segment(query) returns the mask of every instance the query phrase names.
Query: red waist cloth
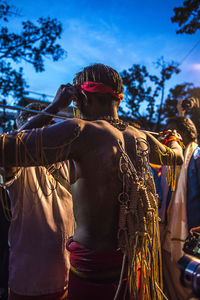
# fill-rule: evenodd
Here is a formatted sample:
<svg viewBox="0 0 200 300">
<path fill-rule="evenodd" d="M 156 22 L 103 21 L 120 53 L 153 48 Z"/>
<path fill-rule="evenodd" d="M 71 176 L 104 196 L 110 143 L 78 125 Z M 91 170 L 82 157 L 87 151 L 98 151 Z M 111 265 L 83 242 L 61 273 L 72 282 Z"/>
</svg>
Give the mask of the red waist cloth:
<svg viewBox="0 0 200 300">
<path fill-rule="evenodd" d="M 33 296 L 29 296 L 21 295 L 15 293 L 10 290 L 10 294 L 8 298 L 8 300 L 65 300 L 67 295 L 67 290 L 60 292 L 55 293 L 46 295 Z"/>
<path fill-rule="evenodd" d="M 80 244 L 76 242 L 71 238 L 67 241 L 67 249 L 70 253 L 70 264 L 81 271 L 104 271 L 110 269 L 112 269 L 121 268 L 123 256 L 122 252 L 119 250 L 96 251 L 89 249 L 86 248 Z"/>
<path fill-rule="evenodd" d="M 114 297 L 118 286 L 119 280 L 123 257 L 123 255 L 120 250 L 96 251 L 88 249 L 76 242 L 75 243 L 71 237 L 67 243 L 67 249 L 70 253 L 70 259 L 71 267 L 69 275 L 68 295 L 67 300 L 112 300 Z M 119 300 L 123 299 L 125 289 L 126 283 L 126 279 L 123 279 L 122 285 L 120 291 L 118 299 Z M 127 300 L 134 299 L 127 295 L 124 299 Z M 140 271 L 138 268 L 138 272 L 137 276 L 140 276 Z M 104 276 L 105 280 L 102 280 Z"/>
</svg>

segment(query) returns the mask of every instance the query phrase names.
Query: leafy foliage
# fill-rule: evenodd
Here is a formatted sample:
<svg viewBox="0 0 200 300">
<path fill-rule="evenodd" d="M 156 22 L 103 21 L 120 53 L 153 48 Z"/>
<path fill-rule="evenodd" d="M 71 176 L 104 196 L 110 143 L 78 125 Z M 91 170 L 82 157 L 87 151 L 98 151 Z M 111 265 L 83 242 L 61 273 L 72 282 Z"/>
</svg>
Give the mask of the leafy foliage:
<svg viewBox="0 0 200 300">
<path fill-rule="evenodd" d="M 199 28 L 200 30 L 200 1 L 198 0 L 185 0 L 182 7 L 175 7 L 174 10 L 175 15 L 171 18 L 172 22 L 178 23 L 179 28 L 180 29 L 175 32 L 180 33 L 194 34 Z"/>
<path fill-rule="evenodd" d="M 121 73 L 122 80 L 126 88 L 126 102 L 125 107 L 127 112 L 121 108 L 120 109 L 122 116 L 130 117 L 138 120 L 141 125 L 145 128 L 153 129 L 157 129 L 164 118 L 163 114 L 164 104 L 164 98 L 165 82 L 170 79 L 172 75 L 180 72 L 178 65 L 174 62 L 166 63 L 162 57 L 156 63 L 156 65 L 160 70 L 159 76 L 149 74 L 145 66 L 141 66 L 137 64 L 133 65 L 131 69 L 125 70 Z"/>
<path fill-rule="evenodd" d="M 61 37 L 62 30 L 62 26 L 56 19 L 44 18 L 39 18 L 36 25 L 30 21 L 22 22 L 22 30 L 20 34 L 9 31 L 6 25 L 10 18 L 17 14 L 16 9 L 10 7 L 4 0 L 0 0 L 0 17 L 2 25 L 0 27 L 0 82 L 1 92 L 3 96 L 7 96 L 11 94 L 14 98 L 20 98 L 24 95 L 24 90 L 27 85 L 23 75 L 23 70 L 21 67 L 16 71 L 16 64 L 24 61 L 32 65 L 37 73 L 44 71 L 44 58 L 47 57 L 51 58 L 56 61 L 63 57 L 67 52 L 58 44 L 55 41 Z"/>
</svg>

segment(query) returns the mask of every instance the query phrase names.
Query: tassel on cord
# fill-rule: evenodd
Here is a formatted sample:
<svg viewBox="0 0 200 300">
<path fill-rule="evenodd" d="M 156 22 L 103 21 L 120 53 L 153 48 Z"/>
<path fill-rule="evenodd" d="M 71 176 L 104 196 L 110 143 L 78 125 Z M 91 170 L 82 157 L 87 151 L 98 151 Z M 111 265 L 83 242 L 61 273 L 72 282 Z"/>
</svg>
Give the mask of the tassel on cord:
<svg viewBox="0 0 200 300">
<path fill-rule="evenodd" d="M 127 278 L 127 283 L 124 293 L 123 300 L 128 298 L 136 300 L 148 300 L 152 299 L 156 300 L 167 299 L 163 292 L 161 250 L 160 246 L 158 208 L 158 197 L 152 175 L 149 168 L 148 157 L 148 148 L 147 142 L 141 138 L 137 140 L 137 147 L 136 168 L 118 140 L 121 156 L 119 162 L 120 177 L 122 181 L 123 191 L 118 195 L 118 200 L 120 204 L 119 227 L 118 232 L 118 239 L 119 247 L 124 254 L 122 270 L 118 287 L 114 300 L 118 300 L 118 297 L 122 281 L 122 277 Z M 176 164 L 176 158 L 173 152 L 167 151 L 167 157 L 171 165 Z M 170 176 L 172 183 L 175 179 L 172 172 Z M 138 283 L 138 268 L 140 268 L 140 277 Z M 147 145 L 146 150 L 145 147 L 141 147 L 142 142 Z M 162 156 L 161 151 L 159 156 Z"/>
</svg>

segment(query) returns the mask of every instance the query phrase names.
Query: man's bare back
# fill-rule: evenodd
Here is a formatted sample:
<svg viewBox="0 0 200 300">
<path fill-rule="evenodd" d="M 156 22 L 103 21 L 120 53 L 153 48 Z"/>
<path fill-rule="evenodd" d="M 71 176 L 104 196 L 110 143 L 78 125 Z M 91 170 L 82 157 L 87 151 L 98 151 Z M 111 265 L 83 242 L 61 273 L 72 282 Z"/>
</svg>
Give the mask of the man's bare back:
<svg viewBox="0 0 200 300">
<path fill-rule="evenodd" d="M 141 136 L 145 138 L 144 134 L 139 133 L 137 129 L 133 129 L 130 125 L 124 132 L 120 131 L 104 120 L 102 121 L 96 121 L 86 125 L 83 131 L 83 139 L 80 134 L 79 146 L 76 148 L 80 150 L 73 158 L 77 171 L 77 181 L 72 186 L 72 193 L 74 200 L 74 210 L 77 226 L 73 239 L 79 242 L 88 248 L 93 249 L 117 249 L 117 236 L 119 213 L 119 205 L 118 196 L 122 189 L 122 181 L 119 175 L 119 161 L 121 153 L 119 141 L 125 150 L 129 155 L 133 163 L 135 159 L 135 141 L 134 137 Z"/>
</svg>

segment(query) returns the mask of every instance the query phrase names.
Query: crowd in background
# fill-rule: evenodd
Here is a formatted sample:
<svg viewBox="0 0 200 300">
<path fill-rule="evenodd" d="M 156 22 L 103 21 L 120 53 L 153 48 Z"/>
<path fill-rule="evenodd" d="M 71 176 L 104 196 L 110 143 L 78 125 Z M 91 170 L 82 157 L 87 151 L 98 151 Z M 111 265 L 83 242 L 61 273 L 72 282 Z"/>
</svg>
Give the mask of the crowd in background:
<svg viewBox="0 0 200 300">
<path fill-rule="evenodd" d="M 72 198 L 69 184 L 71 175 L 75 167 L 69 163 L 62 162 L 43 167 L 39 166 L 14 168 L 6 170 L 6 182 L 2 183 L 1 191 L 0 220 L 0 299 L 8 299 L 8 276 L 9 278 L 9 300 L 19 299 L 17 295 L 27 295 L 26 300 L 31 294 L 36 299 L 42 299 L 37 294 L 47 295 L 46 299 L 66 299 L 69 265 L 69 255 L 66 249 L 66 243 L 68 238 L 73 235 L 75 224 L 72 208 Z M 180 115 L 167 120 L 163 133 L 159 135 L 160 140 L 166 144 L 172 141 L 164 138 L 175 129 L 181 136 L 180 143 L 183 149 L 184 161 L 182 165 L 170 166 L 151 165 L 159 200 L 160 231 L 164 285 L 164 291 L 169 300 L 189 299 L 192 289 L 185 288 L 180 281 L 180 271 L 176 263 L 184 253 L 182 248 L 191 228 L 200 226 L 200 148 L 198 144 L 198 137 L 195 125 L 187 116 L 183 108 Z M 11 202 L 11 218 L 9 219 L 5 203 Z M 25 121 L 19 125 L 18 128 L 26 129 Z M 18 120 L 22 119 L 23 113 L 19 113 Z M 10 226 L 9 237 L 7 232 Z M 31 117 L 27 114 L 26 119 Z M 20 196 L 21 202 L 17 201 Z M 173 185 L 171 180 L 173 175 Z"/>
</svg>

